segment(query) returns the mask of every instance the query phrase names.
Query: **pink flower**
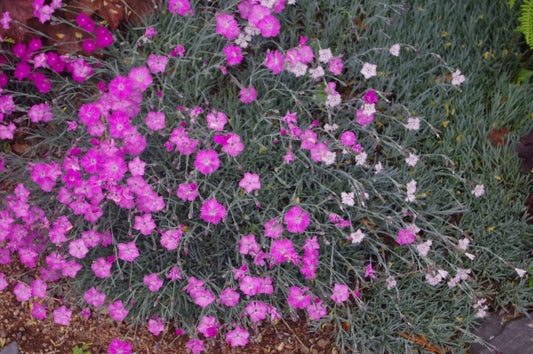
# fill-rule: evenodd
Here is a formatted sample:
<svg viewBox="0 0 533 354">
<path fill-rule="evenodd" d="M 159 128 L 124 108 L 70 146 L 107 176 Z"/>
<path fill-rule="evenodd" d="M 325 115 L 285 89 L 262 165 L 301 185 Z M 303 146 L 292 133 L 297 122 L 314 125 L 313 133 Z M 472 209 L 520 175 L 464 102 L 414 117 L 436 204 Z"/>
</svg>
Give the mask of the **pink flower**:
<svg viewBox="0 0 533 354">
<path fill-rule="evenodd" d="M 22 302 L 27 301 L 31 298 L 32 294 L 32 292 L 31 287 L 21 282 L 18 282 L 13 291 L 18 301 Z"/>
<path fill-rule="evenodd" d="M 163 280 L 160 279 L 156 273 L 153 273 L 149 275 L 145 275 L 143 279 L 143 283 L 149 287 L 150 291 L 154 292 L 159 290 L 163 284 Z"/>
<path fill-rule="evenodd" d="M 240 30 L 238 24 L 233 15 L 225 14 L 219 14 L 216 18 L 217 23 L 216 28 L 216 33 L 225 36 L 227 40 L 231 40 L 235 38 L 240 34 Z"/>
<path fill-rule="evenodd" d="M 32 283 L 31 289 L 32 293 L 32 296 L 37 297 L 43 299 L 46 297 L 47 285 L 45 282 L 38 278 Z"/>
<path fill-rule="evenodd" d="M 156 225 L 154 222 L 150 213 L 147 213 L 142 216 L 135 216 L 135 224 L 133 228 L 140 231 L 141 233 L 142 234 L 146 236 L 151 234 L 154 229 L 155 229 Z"/>
<path fill-rule="evenodd" d="M 106 296 L 104 293 L 101 293 L 93 287 L 84 293 L 84 298 L 87 303 L 95 307 L 98 307 L 104 304 Z"/>
<path fill-rule="evenodd" d="M 275 51 L 267 53 L 267 58 L 265 64 L 265 66 L 273 71 L 273 74 L 278 74 L 282 72 L 283 71 L 284 59 L 283 55 L 277 50 L 275 50 Z"/>
<path fill-rule="evenodd" d="M 102 278 L 106 278 L 110 276 L 110 271 L 113 263 L 109 263 L 105 258 L 100 257 L 95 262 L 91 264 L 91 268 L 97 277 Z"/>
<path fill-rule="evenodd" d="M 347 285 L 335 283 L 334 288 L 332 295 L 329 297 L 338 304 L 340 304 L 348 300 L 350 294 L 350 290 Z"/>
<path fill-rule="evenodd" d="M 261 188 L 261 184 L 259 179 L 259 175 L 246 172 L 244 176 L 239 183 L 239 186 L 244 189 L 247 193 L 251 193 L 253 190 L 257 190 Z"/>
<path fill-rule="evenodd" d="M 239 134 L 230 133 L 226 135 L 227 139 L 224 145 L 221 150 L 231 156 L 234 157 L 238 156 L 244 149 L 244 145 L 242 143 Z"/>
<path fill-rule="evenodd" d="M 265 233 L 264 233 L 266 237 L 274 238 L 278 238 L 283 232 L 283 227 L 277 218 L 275 218 L 267 222 L 265 222 Z"/>
<path fill-rule="evenodd" d="M 272 260 L 272 264 L 276 264 L 281 263 L 286 261 L 289 262 L 293 262 L 294 264 L 298 264 L 300 260 L 298 255 L 294 248 L 292 241 L 287 239 L 283 239 L 281 240 L 277 240 L 273 241 L 270 252 L 270 255 Z"/>
<path fill-rule="evenodd" d="M 267 315 L 268 305 L 265 303 L 257 301 L 252 301 L 251 303 L 246 306 L 245 311 L 250 317 L 251 321 L 255 323 L 260 321 L 261 320 L 266 319 Z"/>
<path fill-rule="evenodd" d="M 9 11 L 5 11 L 2 15 L 2 19 L 0 19 L 0 24 L 1 24 L 3 29 L 7 30 L 10 28 L 9 24 L 12 19 L 11 19 Z"/>
<path fill-rule="evenodd" d="M 198 196 L 197 187 L 195 183 L 191 183 L 189 184 L 180 184 L 178 187 L 177 193 L 176 193 L 178 197 L 184 201 L 192 201 Z"/>
<path fill-rule="evenodd" d="M 337 58 L 332 58 L 329 62 L 329 66 L 328 70 L 331 72 L 335 75 L 339 75 L 342 73 L 343 67 L 342 59 L 339 57 L 335 57 Z"/>
<path fill-rule="evenodd" d="M 37 104 L 32 106 L 28 112 L 28 116 L 30 117 L 32 122 L 37 123 L 42 121 L 43 122 L 47 122 L 51 120 L 52 120 L 53 116 L 51 112 L 50 111 L 52 107 L 45 103 L 41 103 L 43 104 Z"/>
<path fill-rule="evenodd" d="M 215 199 L 209 199 L 202 204 L 200 217 L 209 223 L 218 224 L 221 220 L 225 218 L 227 212 L 225 206 L 221 204 Z"/>
<path fill-rule="evenodd" d="M 327 308 L 323 303 L 322 301 L 317 298 L 315 298 L 306 308 L 310 320 L 318 320 L 323 317 L 327 315 Z"/>
<path fill-rule="evenodd" d="M 284 220 L 287 225 L 287 231 L 294 233 L 303 233 L 306 229 L 310 223 L 310 219 L 307 213 L 297 206 L 293 206 L 284 216 Z"/>
<path fill-rule="evenodd" d="M 131 354 L 132 350 L 131 344 L 127 342 L 123 342 L 116 338 L 114 338 L 111 342 L 108 348 L 108 354 Z"/>
<path fill-rule="evenodd" d="M 256 89 L 252 86 L 248 87 L 249 88 L 243 87 L 240 91 L 240 101 L 244 103 L 250 103 L 254 101 L 256 99 L 257 95 Z"/>
<path fill-rule="evenodd" d="M 231 66 L 237 65 L 241 63 L 244 57 L 242 53 L 242 49 L 238 46 L 228 45 L 223 50 L 223 51 L 226 56 L 228 65 Z"/>
<path fill-rule="evenodd" d="M 257 26 L 261 31 L 262 36 L 266 38 L 270 37 L 274 37 L 278 35 L 280 30 L 280 24 L 278 19 L 274 16 L 270 15 L 265 15 L 257 24 Z"/>
<path fill-rule="evenodd" d="M 191 293 L 191 295 L 194 299 L 195 303 L 203 308 L 207 307 L 208 305 L 212 303 L 215 299 L 214 295 L 208 290 L 201 288 Z"/>
<path fill-rule="evenodd" d="M 69 245 L 69 254 L 73 257 L 80 259 L 82 259 L 85 257 L 89 250 L 86 246 L 83 239 L 76 239 L 78 240 L 71 241 Z"/>
<path fill-rule="evenodd" d="M 173 250 L 177 248 L 180 238 L 180 237 L 183 233 L 184 232 L 180 229 L 176 230 L 168 230 L 163 233 L 160 241 L 162 246 L 166 248 L 168 250 Z"/>
<path fill-rule="evenodd" d="M 0 273 L 0 291 L 3 291 L 8 285 L 7 280 L 6 282 L 5 277 L 3 273 Z M 0 263 L 0 264 L 4 264 L 5 263 Z"/>
<path fill-rule="evenodd" d="M 231 288 L 226 288 L 220 295 L 220 299 L 222 304 L 226 306 L 231 307 L 235 306 L 239 302 L 240 294 L 236 291 Z"/>
<path fill-rule="evenodd" d="M 299 309 L 303 309 L 309 305 L 311 301 L 312 297 L 311 295 L 303 295 L 307 292 L 308 288 L 303 289 L 299 287 L 293 286 L 289 289 L 289 297 L 287 298 L 287 302 L 293 307 Z"/>
<path fill-rule="evenodd" d="M 249 337 L 249 333 L 245 330 L 243 329 L 239 326 L 238 326 L 233 330 L 231 331 L 226 334 L 226 342 L 230 342 L 232 347 L 241 346 L 245 346 L 248 342 Z"/>
<path fill-rule="evenodd" d="M 227 122 L 227 117 L 225 113 L 221 112 L 212 112 L 206 115 L 207 122 L 207 127 L 214 130 L 218 131 L 222 131 L 224 128 L 224 126 Z"/>
<path fill-rule="evenodd" d="M 398 236 L 396 240 L 398 244 L 402 245 L 406 244 L 410 244 L 414 242 L 415 240 L 415 236 L 413 232 L 411 230 L 407 229 L 400 229 L 398 232 Z"/>
<path fill-rule="evenodd" d="M 370 263 L 366 266 L 365 271 L 365 273 L 364 278 L 371 277 L 372 279 L 376 279 L 376 275 L 375 277 L 376 272 L 372 267 L 372 263 Z"/>
<path fill-rule="evenodd" d="M 203 351 L 206 351 L 203 340 L 196 340 L 190 339 L 187 344 L 187 348 L 193 352 L 193 354 L 197 354 Z"/>
<path fill-rule="evenodd" d="M 356 111 L 356 123 L 362 125 L 362 126 L 369 125 L 374 119 L 374 114 L 366 114 L 363 109 L 361 109 Z"/>
<path fill-rule="evenodd" d="M 245 255 L 250 254 L 254 255 L 255 254 L 260 250 L 260 246 L 256 243 L 255 235 L 251 234 L 246 236 L 242 236 L 240 242 L 239 253 Z"/>
<path fill-rule="evenodd" d="M 131 69 L 128 75 L 132 83 L 133 87 L 141 91 L 145 91 L 148 87 L 153 81 L 153 80 L 147 67 L 136 67 Z"/>
<path fill-rule="evenodd" d="M 53 311 L 54 322 L 61 325 L 66 326 L 70 325 L 71 314 L 72 316 L 72 311 L 67 308 L 64 305 L 60 307 Z"/>
<path fill-rule="evenodd" d="M 118 243 L 117 248 L 118 246 L 118 258 L 125 261 L 132 262 L 139 256 L 139 253 L 135 243 L 135 241 L 132 241 L 128 243 Z"/>
<path fill-rule="evenodd" d="M 154 74 L 156 73 L 160 73 L 165 72 L 166 66 L 168 62 L 168 57 L 161 55 L 159 55 L 151 54 L 147 60 L 147 64 L 150 69 Z"/>
<path fill-rule="evenodd" d="M 194 163 L 194 165 L 199 172 L 205 175 L 210 174 L 216 171 L 219 167 L 220 162 L 217 154 L 215 150 L 200 150 L 197 154 Z"/>
<path fill-rule="evenodd" d="M 145 30 L 144 36 L 148 38 L 150 38 L 157 34 L 158 32 L 152 27 L 147 27 Z"/>
<path fill-rule="evenodd" d="M 160 130 L 165 128 L 165 117 L 164 113 L 160 112 L 156 112 L 150 111 L 152 112 L 149 112 L 146 118 L 146 123 L 149 128 L 155 131 Z"/>
<path fill-rule="evenodd" d="M 109 313 L 110 316 L 117 321 L 121 322 L 127 315 L 130 312 L 125 309 L 123 304 L 121 300 L 118 300 L 108 305 Z"/>
<path fill-rule="evenodd" d="M 247 276 L 247 275 L 243 277 L 243 278 L 240 285 L 240 290 L 246 295 L 251 296 L 255 295 L 260 292 L 259 291 L 263 283 L 263 279 L 262 278 Z"/>
<path fill-rule="evenodd" d="M 150 319 L 148 322 L 148 329 L 152 334 L 156 336 L 160 334 L 160 333 L 164 331 L 164 321 L 158 321 L 155 319 Z"/>
<path fill-rule="evenodd" d="M 216 336 L 217 332 L 216 318 L 211 316 L 203 316 L 201 321 L 197 328 L 200 333 L 207 337 L 212 338 Z"/>
</svg>

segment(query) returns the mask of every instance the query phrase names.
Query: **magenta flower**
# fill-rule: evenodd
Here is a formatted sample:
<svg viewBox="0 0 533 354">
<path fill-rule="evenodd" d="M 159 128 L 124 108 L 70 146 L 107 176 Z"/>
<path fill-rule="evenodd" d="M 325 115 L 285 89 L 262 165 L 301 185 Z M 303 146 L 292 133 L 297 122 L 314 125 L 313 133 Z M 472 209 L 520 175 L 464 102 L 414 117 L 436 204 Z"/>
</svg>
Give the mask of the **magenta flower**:
<svg viewBox="0 0 533 354">
<path fill-rule="evenodd" d="M 210 174 L 214 172 L 219 168 L 220 162 L 217 154 L 215 150 L 200 150 L 196 155 L 195 162 L 194 160 L 194 165 L 198 171 L 204 175 Z"/>
<path fill-rule="evenodd" d="M 135 216 L 135 224 L 133 228 L 136 230 L 140 231 L 141 233 L 142 234 L 146 236 L 151 234 L 154 229 L 155 229 L 156 225 L 154 222 L 150 213 L 147 213 L 141 216 Z"/>
<path fill-rule="evenodd" d="M 95 307 L 98 307 L 104 304 L 106 296 L 104 293 L 101 293 L 93 287 L 92 288 L 85 292 L 84 294 L 84 298 L 87 303 Z"/>
<path fill-rule="evenodd" d="M 169 11 L 172 13 L 178 14 L 182 16 L 185 16 L 190 10 L 190 4 L 188 0 L 170 0 L 169 3 Z"/>
<path fill-rule="evenodd" d="M 98 27 L 95 32 L 96 36 L 96 46 L 100 48 L 103 48 L 108 46 L 114 41 L 113 37 L 111 33 L 107 28 L 103 27 Z"/>
<path fill-rule="evenodd" d="M 34 302 L 32 306 L 33 306 L 31 313 L 36 319 L 41 320 L 45 319 L 47 317 L 47 313 L 46 312 L 47 308 L 43 305 L 39 303 L 35 302 Z"/>
<path fill-rule="evenodd" d="M 226 342 L 231 343 L 232 348 L 233 347 L 240 346 L 245 346 L 248 342 L 249 337 L 249 333 L 245 330 L 239 326 L 238 326 L 233 330 L 231 331 L 226 334 Z"/>
<path fill-rule="evenodd" d="M 209 199 L 204 202 L 201 209 L 200 217 L 209 223 L 218 224 L 221 220 L 225 218 L 227 212 L 225 206 L 221 204 L 215 199 Z"/>
<path fill-rule="evenodd" d="M 240 294 L 236 291 L 231 288 L 226 288 L 220 295 L 220 299 L 222 304 L 226 306 L 231 307 L 235 306 L 239 302 Z"/>
<path fill-rule="evenodd" d="M 70 325 L 71 314 L 72 316 L 72 311 L 63 305 L 53 311 L 54 322 L 61 325 L 66 326 Z"/>
<path fill-rule="evenodd" d="M 410 244 L 414 242 L 415 240 L 415 236 L 413 232 L 411 230 L 407 229 L 400 229 L 398 232 L 398 236 L 396 240 L 398 244 L 402 245 L 406 244 Z"/>
<path fill-rule="evenodd" d="M 356 138 L 354 133 L 350 131 L 347 131 L 342 134 L 341 139 L 342 143 L 347 146 L 351 146 L 355 144 Z"/>
<path fill-rule="evenodd" d="M 117 321 L 121 322 L 127 315 L 130 312 L 125 309 L 121 300 L 118 300 L 108 305 L 110 306 L 108 306 L 110 316 Z"/>
<path fill-rule="evenodd" d="M 340 304 L 348 300 L 350 294 L 350 290 L 347 285 L 335 283 L 332 295 L 329 297 L 338 304 Z"/>
<path fill-rule="evenodd" d="M 132 241 L 128 243 L 118 243 L 117 248 L 118 246 L 118 258 L 125 261 L 132 262 L 139 256 L 139 254 L 138 250 L 134 241 Z"/>
<path fill-rule="evenodd" d="M 110 93 L 120 100 L 123 100 L 127 98 L 132 95 L 133 91 L 133 87 L 131 79 L 127 77 L 118 75 L 109 83 L 108 88 Z"/>
<path fill-rule="evenodd" d="M 160 73 L 165 72 L 166 66 L 168 62 L 168 57 L 161 55 L 159 55 L 151 54 L 147 60 L 147 64 L 150 69 L 154 74 L 156 73 Z"/>
<path fill-rule="evenodd" d="M 297 206 L 293 206 L 284 216 L 284 220 L 287 225 L 287 231 L 294 233 L 303 233 L 306 229 L 310 223 L 310 219 L 307 213 Z"/>
<path fill-rule="evenodd" d="M 76 18 L 76 23 L 83 29 L 88 32 L 93 32 L 95 28 L 95 24 L 93 20 L 85 13 L 81 12 Z"/>
<path fill-rule="evenodd" d="M 217 329 L 216 318 L 211 316 L 203 316 L 201 321 L 197 328 L 199 332 L 203 334 L 205 336 L 211 338 L 215 337 L 217 333 Z"/>
<path fill-rule="evenodd" d="M 303 289 L 299 287 L 293 286 L 289 289 L 289 297 L 287 298 L 287 302 L 293 307 L 298 309 L 303 309 L 309 305 L 311 301 L 312 297 L 311 295 L 303 295 L 307 292 L 308 288 Z"/>
<path fill-rule="evenodd" d="M 273 71 L 273 74 L 278 74 L 282 72 L 283 71 L 284 59 L 283 55 L 277 50 L 275 50 L 275 51 L 267 53 L 267 58 L 265 64 L 265 66 Z"/>
<path fill-rule="evenodd" d="M 226 56 L 228 65 L 231 66 L 237 65 L 241 63 L 244 57 L 242 53 L 242 51 L 241 47 L 231 45 L 227 45 L 223 50 L 223 51 Z"/>
<path fill-rule="evenodd" d="M 371 277 L 372 279 L 376 279 L 376 275 L 375 277 L 376 272 L 372 267 L 372 263 L 370 263 L 366 266 L 365 271 L 365 273 L 364 278 Z"/>
<path fill-rule="evenodd" d="M 111 341 L 111 342 L 108 348 L 108 354 L 130 354 L 132 353 L 132 349 L 131 344 L 127 342 L 123 342 L 116 338 Z"/>
<path fill-rule="evenodd" d="M 363 100 L 367 103 L 371 104 L 375 104 L 378 103 L 378 99 L 376 95 L 375 94 L 375 90 L 370 90 L 364 95 Z"/>
<path fill-rule="evenodd" d="M 257 26 L 261 31 L 262 36 L 266 38 L 270 37 L 274 37 L 278 35 L 280 30 L 280 24 L 278 19 L 274 16 L 270 15 L 265 15 L 257 24 Z"/>
<path fill-rule="evenodd" d="M 216 29 L 216 33 L 224 36 L 230 41 L 235 38 L 240 34 L 240 30 L 238 24 L 233 15 L 225 14 L 221 14 L 216 17 L 217 24 Z"/>
<path fill-rule="evenodd" d="M 198 340 L 190 339 L 187 344 L 187 348 L 193 352 L 193 354 L 196 354 L 206 351 L 203 340 Z"/>
<path fill-rule="evenodd" d="M 143 279 L 143 283 L 148 286 L 150 291 L 154 292 L 159 290 L 163 284 L 163 280 L 160 279 L 156 273 L 153 273 L 149 275 L 145 275 Z"/>
<path fill-rule="evenodd" d="M 37 297 L 43 299 L 46 297 L 47 285 L 48 284 L 38 278 L 31 285 L 32 296 Z"/>
<path fill-rule="evenodd" d="M 273 241 L 270 252 L 270 255 L 272 260 L 272 264 L 276 264 L 281 263 L 286 261 L 289 262 L 293 262 L 294 264 L 298 264 L 300 260 L 298 255 L 294 248 L 292 241 L 287 239 L 283 239 L 281 240 L 277 240 Z"/>
<path fill-rule="evenodd" d="M 239 183 L 239 186 L 244 189 L 247 193 L 251 193 L 253 190 L 257 190 L 261 188 L 261 184 L 259 179 L 259 175 L 246 172 L 244 176 Z"/>
<path fill-rule="evenodd" d="M 243 87 L 240 91 L 240 101 L 244 103 L 250 103 L 254 101 L 256 99 L 257 95 L 256 89 L 252 86 L 248 87 Z"/>
</svg>

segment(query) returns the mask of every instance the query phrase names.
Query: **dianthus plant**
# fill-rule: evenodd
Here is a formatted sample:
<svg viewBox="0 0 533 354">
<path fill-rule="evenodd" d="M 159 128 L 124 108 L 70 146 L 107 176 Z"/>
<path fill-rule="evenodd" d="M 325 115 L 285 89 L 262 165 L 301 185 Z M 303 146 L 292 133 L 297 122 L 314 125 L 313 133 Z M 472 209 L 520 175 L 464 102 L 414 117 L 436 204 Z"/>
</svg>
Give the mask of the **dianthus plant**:
<svg viewBox="0 0 533 354">
<path fill-rule="evenodd" d="M 376 62 L 398 63 L 406 55 L 398 43 L 387 43 L 372 55 L 343 52 L 316 33 L 295 32 L 293 18 L 300 18 L 305 2 L 244 0 L 217 9 L 215 2 L 171 0 L 145 24 L 151 28 L 150 40 L 144 40 L 145 29 L 130 28 L 126 34 L 114 33 L 115 41 L 108 47 L 105 60 L 60 58 L 46 49 L 4 61 L 4 74 L 42 81 L 41 71 L 54 79 L 50 90 L 30 106 L 7 85 L 0 96 L 0 138 L 11 139 L 16 128 L 35 139 L 36 152 L 22 157 L 3 153 L 0 166 L 7 174 L 16 172 L 19 182 L 0 213 L 0 263 L 6 263 L 16 256 L 30 268 L 39 268 L 39 284 L 22 284 L 14 288 L 20 301 L 30 301 L 60 279 L 69 281 L 85 314 L 106 307 L 112 319 L 146 324 L 155 336 L 172 324 L 192 336 L 188 348 L 196 352 L 203 350 L 203 340 L 220 334 L 233 346 L 242 346 L 253 340 L 257 322 L 302 317 L 317 326 L 331 320 L 350 342 L 345 345 L 372 348 L 375 340 L 404 343 L 398 333 L 411 331 L 402 311 L 415 299 L 424 300 L 443 290 L 462 300 L 463 317 L 473 318 L 483 310 L 468 268 L 470 238 L 447 216 L 464 211 L 463 201 L 458 201 L 452 192 L 438 187 L 442 180 L 457 180 L 458 188 L 471 189 L 446 157 L 420 150 L 419 140 L 437 135 L 430 118 L 419 117 L 394 98 Z M 362 326 L 376 313 L 390 313 L 402 327 L 383 329 L 386 341 Z M 68 325 L 72 313 L 65 307 L 53 312 L 58 324 Z M 453 99 L 460 83 L 433 82 Z M 443 77 L 457 70 L 436 61 L 434 71 Z M 58 73 L 61 64 L 76 74 L 71 78 Z M 347 74 L 355 78 L 348 83 L 344 81 Z M 110 348 L 123 344 L 117 339 Z"/>
</svg>

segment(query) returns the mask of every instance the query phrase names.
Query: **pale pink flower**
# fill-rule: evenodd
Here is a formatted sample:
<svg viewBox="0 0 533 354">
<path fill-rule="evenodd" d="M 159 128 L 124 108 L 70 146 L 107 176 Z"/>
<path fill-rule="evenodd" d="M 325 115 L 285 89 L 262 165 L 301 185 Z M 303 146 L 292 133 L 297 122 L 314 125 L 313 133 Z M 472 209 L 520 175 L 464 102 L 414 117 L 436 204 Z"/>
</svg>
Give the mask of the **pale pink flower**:
<svg viewBox="0 0 533 354">
<path fill-rule="evenodd" d="M 239 183 L 239 186 L 244 189 L 247 193 L 251 193 L 253 190 L 257 190 L 261 188 L 261 184 L 259 179 L 259 175 L 257 174 L 250 173 L 246 172 L 244 176 Z"/>
<path fill-rule="evenodd" d="M 135 243 L 135 241 L 132 241 L 128 243 L 118 243 L 117 248 L 118 246 L 118 258 L 125 261 L 132 262 L 139 256 L 139 253 Z"/>
<path fill-rule="evenodd" d="M 158 277 L 157 273 L 153 273 L 149 275 L 145 275 L 143 279 L 143 283 L 148 286 L 150 291 L 154 292 L 159 290 L 163 284 L 163 280 L 162 280 Z"/>
<path fill-rule="evenodd" d="M 234 306 L 239 302 L 240 294 L 234 290 L 230 288 L 226 288 L 220 295 L 220 299 L 222 304 L 229 307 L 233 307 Z"/>
<path fill-rule="evenodd" d="M 197 354 L 207 350 L 206 349 L 204 345 L 204 341 L 202 340 L 198 340 L 190 339 L 187 343 L 187 348 L 192 351 L 193 354 Z"/>
<path fill-rule="evenodd" d="M 284 217 L 284 221 L 287 225 L 287 231 L 294 233 L 303 233 L 309 225 L 310 221 L 309 215 L 298 206 L 294 206 L 286 213 Z"/>
<path fill-rule="evenodd" d="M 349 287 L 344 284 L 340 284 L 336 283 L 335 282 L 333 292 L 330 298 L 338 304 L 340 304 L 344 302 L 348 299 L 350 295 L 350 291 Z"/>
<path fill-rule="evenodd" d="M 108 305 L 110 306 L 108 306 L 110 316 L 117 321 L 121 322 L 124 318 L 128 315 L 129 311 L 125 309 L 125 308 L 121 300 L 118 300 Z"/>
<path fill-rule="evenodd" d="M 409 153 L 409 155 L 405 160 L 408 165 L 412 167 L 415 167 L 419 159 L 419 156 L 415 155 L 416 154 Z"/>
<path fill-rule="evenodd" d="M 277 218 L 272 219 L 272 220 L 265 222 L 265 230 L 264 235 L 267 237 L 273 238 L 277 238 L 282 234 L 284 230 L 283 227 Z"/>
<path fill-rule="evenodd" d="M 54 322 L 61 325 L 66 326 L 70 325 L 71 314 L 72 316 L 72 311 L 63 305 L 53 311 Z"/>
<path fill-rule="evenodd" d="M 21 282 L 18 282 L 13 291 L 18 301 L 22 302 L 27 301 L 31 298 L 32 294 L 32 292 L 31 287 Z"/>
<path fill-rule="evenodd" d="M 85 243 L 83 239 L 76 239 L 78 240 L 71 241 L 69 245 L 69 253 L 71 256 L 79 259 L 83 259 L 85 257 L 89 250 L 85 244 Z"/>
<path fill-rule="evenodd" d="M 476 185 L 474 189 L 471 191 L 471 195 L 472 194 L 477 198 L 481 197 L 484 193 L 485 192 L 484 185 L 480 184 L 482 185 Z"/>
<path fill-rule="evenodd" d="M 227 122 L 227 116 L 225 113 L 221 112 L 212 112 L 207 114 L 206 118 L 207 122 L 207 127 L 214 130 L 218 131 L 222 131 L 224 128 L 224 126 Z"/>
<path fill-rule="evenodd" d="M 164 331 L 164 321 L 157 321 L 157 319 L 150 319 L 148 322 L 148 329 L 154 336 L 158 336 L 160 333 Z"/>
<path fill-rule="evenodd" d="M 159 55 L 151 54 L 147 60 L 147 64 L 150 69 L 152 73 L 161 73 L 165 72 L 166 66 L 168 62 L 168 57 L 167 57 L 163 55 Z"/>
<path fill-rule="evenodd" d="M 245 311 L 250 317 L 251 321 L 255 323 L 260 321 L 261 320 L 266 319 L 268 307 L 266 303 L 261 302 L 257 301 L 252 301 L 246 306 Z"/>
<path fill-rule="evenodd" d="M 233 347 L 240 346 L 245 346 L 248 342 L 249 337 L 249 333 L 245 330 L 239 326 L 238 326 L 233 330 L 231 331 L 226 334 L 226 342 L 231 343 L 232 348 Z"/>
<path fill-rule="evenodd" d="M 363 67 L 361 70 L 361 72 L 366 79 L 368 79 L 377 75 L 376 68 L 377 70 L 377 65 L 368 63 L 364 63 Z"/>
<path fill-rule="evenodd" d="M 155 229 L 156 225 L 154 222 L 150 213 L 145 213 L 144 215 L 140 216 L 135 216 L 135 223 L 133 228 L 136 230 L 140 231 L 141 233 L 142 234 L 146 236 L 151 234 L 154 229 Z"/>
</svg>

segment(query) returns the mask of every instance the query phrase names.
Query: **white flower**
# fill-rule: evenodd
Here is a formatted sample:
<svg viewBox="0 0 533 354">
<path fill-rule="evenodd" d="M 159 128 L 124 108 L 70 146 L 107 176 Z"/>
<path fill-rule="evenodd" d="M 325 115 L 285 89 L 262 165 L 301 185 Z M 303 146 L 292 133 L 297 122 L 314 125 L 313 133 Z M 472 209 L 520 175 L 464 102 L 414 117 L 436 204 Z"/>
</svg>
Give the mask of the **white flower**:
<svg viewBox="0 0 533 354">
<path fill-rule="evenodd" d="M 440 274 L 432 272 L 428 273 L 427 273 L 425 277 L 426 278 L 426 282 L 433 286 L 435 286 L 439 284 L 442 280 L 442 276 Z"/>
<path fill-rule="evenodd" d="M 458 268 L 456 277 L 457 277 L 462 280 L 467 280 L 468 278 L 468 274 L 472 273 L 471 272 L 471 269 L 468 269 Z"/>
<path fill-rule="evenodd" d="M 248 22 L 248 23 L 244 29 L 244 30 L 247 34 L 251 36 L 260 34 L 261 33 L 260 29 L 250 22 Z M 250 37 L 250 39 L 248 41 L 252 39 Z"/>
<path fill-rule="evenodd" d="M 327 97 L 325 105 L 332 108 L 340 104 L 341 102 L 341 98 L 340 94 L 336 94 L 334 95 L 327 95 Z"/>
<path fill-rule="evenodd" d="M 470 240 L 466 238 L 459 240 L 458 245 L 459 248 L 466 251 L 470 242 Z"/>
<path fill-rule="evenodd" d="M 330 47 L 325 49 L 320 49 L 319 52 L 319 58 L 318 60 L 323 63 L 328 63 L 333 57 Z"/>
<path fill-rule="evenodd" d="M 368 63 L 364 63 L 362 70 L 361 68 L 361 73 L 363 74 L 366 79 L 368 79 L 372 77 L 377 75 L 376 68 L 377 70 L 377 65 Z"/>
<path fill-rule="evenodd" d="M 414 195 L 415 194 L 407 193 L 407 197 L 405 199 L 406 202 L 414 202 L 416 200 L 416 196 Z"/>
<path fill-rule="evenodd" d="M 408 157 L 405 159 L 406 163 L 410 166 L 415 167 L 419 159 L 419 157 L 418 156 L 411 153 L 410 153 Z"/>
<path fill-rule="evenodd" d="M 327 165 L 330 165 L 334 163 L 336 158 L 336 153 L 331 151 L 328 151 L 323 158 L 323 162 Z"/>
<path fill-rule="evenodd" d="M 452 85 L 457 86 L 458 86 L 466 80 L 465 76 L 461 74 L 461 72 L 458 68 L 452 75 Z"/>
<path fill-rule="evenodd" d="M 525 270 L 517 268 L 515 268 L 515 270 L 518 274 L 521 279 L 527 272 Z"/>
<path fill-rule="evenodd" d="M 355 192 L 351 191 L 353 192 L 348 193 L 342 192 L 341 194 L 342 204 L 344 204 L 350 206 L 354 206 L 355 203 L 354 202 Z"/>
<path fill-rule="evenodd" d="M 305 75 L 307 71 L 307 65 L 299 62 L 296 65 L 292 64 L 289 63 L 287 66 L 287 70 L 292 73 L 297 77 L 299 77 Z"/>
<path fill-rule="evenodd" d="M 360 244 L 366 235 L 359 229 L 355 232 L 350 234 L 350 238 L 353 244 Z"/>
<path fill-rule="evenodd" d="M 409 122 L 405 125 L 403 126 L 408 130 L 419 130 L 420 126 L 420 119 L 418 118 L 409 118 L 408 121 Z"/>
<path fill-rule="evenodd" d="M 318 79 L 324 76 L 325 74 L 325 73 L 322 67 L 320 66 L 317 67 L 309 70 L 310 74 L 313 79 Z"/>
<path fill-rule="evenodd" d="M 383 167 L 381 162 L 378 163 L 374 166 L 375 170 L 375 172 L 376 174 L 380 172 L 381 170 L 382 172 Z"/>
<path fill-rule="evenodd" d="M 474 260 L 475 258 L 475 256 L 473 254 L 466 252 L 465 255 L 467 257 L 471 260 Z"/>
<path fill-rule="evenodd" d="M 328 132 L 332 132 L 339 128 L 339 126 L 338 125 L 334 123 L 333 125 L 325 124 L 324 126 L 324 130 Z"/>
<path fill-rule="evenodd" d="M 483 195 L 485 191 L 484 189 L 484 185 L 476 185 L 474 189 L 470 192 L 477 198 Z"/>
<path fill-rule="evenodd" d="M 410 194 L 414 194 L 416 192 L 417 182 L 413 179 L 406 185 L 407 189 L 407 193 Z"/>
<path fill-rule="evenodd" d="M 400 44 L 394 44 L 389 50 L 390 54 L 397 57 L 400 55 L 400 48 L 401 50 Z"/>
<path fill-rule="evenodd" d="M 243 48 L 243 49 L 248 47 L 248 41 L 252 39 L 251 38 L 250 36 L 245 34 L 246 33 L 240 33 L 235 42 L 239 47 Z"/>
<path fill-rule="evenodd" d="M 407 227 L 406 228 L 415 234 L 418 234 L 416 233 L 420 232 L 420 228 L 414 223 L 407 225 Z"/>
<path fill-rule="evenodd" d="M 275 0 L 261 0 L 261 5 L 270 9 L 274 6 L 275 2 Z"/>
<path fill-rule="evenodd" d="M 421 256 L 426 257 L 431 247 L 433 241 L 429 240 L 425 242 L 417 245 L 416 247 Z"/>
<path fill-rule="evenodd" d="M 356 165 L 364 165 L 366 161 L 367 157 L 367 153 L 365 152 L 361 152 L 355 157 L 356 163 Z"/>
<path fill-rule="evenodd" d="M 386 279 L 387 286 L 387 290 L 389 290 L 393 289 L 396 285 L 397 283 L 394 277 L 390 277 Z"/>
<path fill-rule="evenodd" d="M 364 104 L 362 108 L 363 112 L 364 115 L 369 116 L 375 113 L 376 112 L 375 105 L 376 104 L 370 104 L 366 103 L 368 104 Z"/>
<path fill-rule="evenodd" d="M 287 4 L 290 5 L 294 5 L 296 2 L 296 0 L 288 0 Z"/>
</svg>

